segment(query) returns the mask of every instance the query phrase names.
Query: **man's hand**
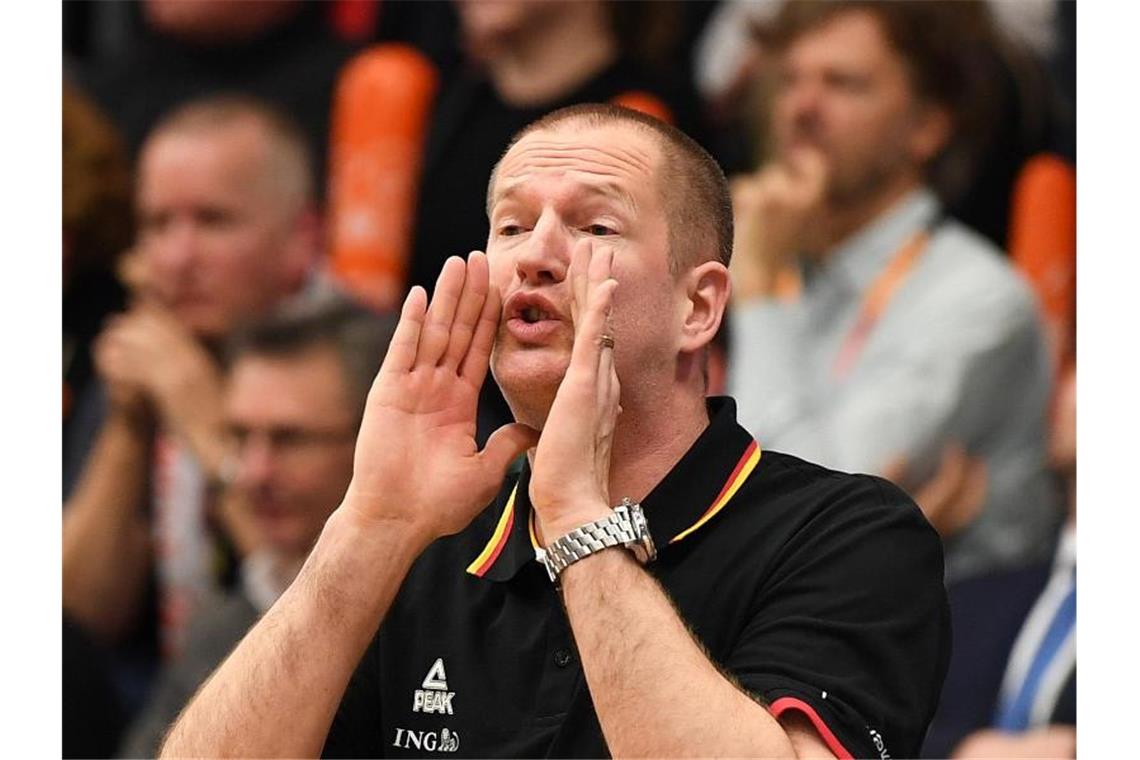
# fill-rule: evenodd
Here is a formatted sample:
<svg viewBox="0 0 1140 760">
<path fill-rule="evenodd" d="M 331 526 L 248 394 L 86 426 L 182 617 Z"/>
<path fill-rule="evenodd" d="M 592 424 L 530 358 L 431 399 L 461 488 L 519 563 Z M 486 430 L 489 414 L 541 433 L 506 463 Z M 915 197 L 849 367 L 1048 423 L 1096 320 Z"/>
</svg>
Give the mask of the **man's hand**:
<svg viewBox="0 0 1140 760">
<path fill-rule="evenodd" d="M 1051 725 L 1021 733 L 1010 733 L 987 729 L 974 732 L 966 737 L 954 750 L 952 758 L 1076 758 L 1076 730 L 1074 726 Z"/>
<path fill-rule="evenodd" d="M 537 432 L 516 423 L 497 430 L 481 453 L 474 442 L 476 405 L 500 319 L 499 295 L 490 285 L 486 257 L 475 251 L 466 262 L 454 256 L 444 264 L 430 308 L 423 288 L 415 287 L 408 295 L 386 356 L 370 391 L 356 447 L 353 477 L 341 506 L 334 511 L 295 581 L 200 690 L 171 730 L 161 754 L 172 757 L 298 757 L 319 755 L 347 684 L 417 556 L 434 538 L 462 530 L 498 490 L 510 461 L 537 441 Z"/>
<path fill-rule="evenodd" d="M 618 281 L 612 278 L 613 249 L 607 246 L 597 246 L 588 238 L 575 244 L 568 276 L 572 287 L 575 336 L 571 360 L 553 403 L 535 453 L 530 484 L 530 495 L 546 540 L 554 539 L 581 525 L 606 516 L 611 511 L 608 489 L 612 440 L 619 408 L 620 387 L 613 360 L 614 347 L 603 342 Z"/>
<path fill-rule="evenodd" d="M 500 318 L 500 296 L 490 285 L 486 255 L 474 251 L 466 262 L 456 256 L 447 260 L 439 277 L 430 308 L 423 288 L 414 287 L 407 297 L 386 357 L 370 391 L 355 451 L 354 472 L 342 509 L 365 522 L 402 523 L 426 544 L 439 537 L 461 531 L 495 495 L 512 460 L 537 441 L 537 432 L 516 422 L 496 430 L 481 453 L 475 443 L 477 403 Z"/>
<path fill-rule="evenodd" d="M 769 164 L 754 175 L 734 179 L 731 184 L 735 218 L 734 254 L 731 270 L 734 292 L 739 299 L 770 297 L 776 294 L 781 274 L 791 266 L 796 255 L 812 245 L 810 238 L 823 206 L 827 184 L 828 171 L 823 155 L 812 149 L 802 148 L 792 153 L 787 161 Z"/>
<path fill-rule="evenodd" d="M 984 459 L 972 457 L 960 444 L 952 443 L 945 447 L 936 473 L 923 483 L 914 483 L 907 476 L 907 462 L 900 457 L 885 469 L 883 476 L 908 491 L 927 518 L 943 538 L 949 538 L 967 526 L 981 513 L 987 490 L 987 471 Z"/>
<path fill-rule="evenodd" d="M 784 757 L 803 756 L 828 757 L 827 747 L 810 726 L 785 730 L 774 717 L 720 673 L 693 637 L 659 584 L 625 551 L 600 552 L 567 568 L 560 578 L 563 599 L 588 686 L 606 742 L 614 756 L 678 757 L 695 755 Z M 611 277 L 613 250 L 588 239 L 576 243 L 570 267 L 575 335 L 570 364 L 554 400 L 533 459 L 530 493 L 545 543 L 610 512 L 609 482 L 611 446 L 620 406 L 620 386 L 614 367 L 613 348 L 605 338 L 617 281 Z"/>
<path fill-rule="evenodd" d="M 113 402 L 120 406 L 137 404 L 140 392 L 146 398 L 170 431 L 186 440 L 207 470 L 215 472 L 220 468 L 225 455 L 222 415 L 222 382 L 220 373 L 209 353 L 171 313 L 151 302 L 144 302 L 125 314 L 112 318 L 100 338 L 97 353 L 98 366 L 111 391 Z"/>
<path fill-rule="evenodd" d="M 154 422 L 154 411 L 150 404 L 144 389 L 132 371 L 132 365 L 126 353 L 114 338 L 117 334 L 113 329 L 118 318 L 113 318 L 93 343 L 93 360 L 95 369 L 107 392 L 109 420 L 121 423 L 120 427 L 143 439 L 149 438 Z"/>
</svg>

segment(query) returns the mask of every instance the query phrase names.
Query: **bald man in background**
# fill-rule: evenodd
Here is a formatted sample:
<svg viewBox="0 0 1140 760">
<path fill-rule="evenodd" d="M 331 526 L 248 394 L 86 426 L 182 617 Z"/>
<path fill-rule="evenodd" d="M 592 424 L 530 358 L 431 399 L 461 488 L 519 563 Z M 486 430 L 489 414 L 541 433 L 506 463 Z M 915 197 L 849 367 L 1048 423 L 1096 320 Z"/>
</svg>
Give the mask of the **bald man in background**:
<svg viewBox="0 0 1140 760">
<path fill-rule="evenodd" d="M 144 612 L 151 569 L 157 577 L 161 645 L 166 655 L 176 652 L 199 599 L 216 580 L 217 543 L 209 522 L 222 522 L 228 543 L 248 551 L 250 536 L 235 509 L 220 509 L 219 486 L 228 479 L 217 351 L 225 337 L 245 321 L 264 316 L 308 287 L 319 250 L 319 223 L 313 200 L 312 165 L 302 136 L 288 119 L 251 97 L 227 96 L 191 102 L 168 115 L 149 135 L 140 157 L 136 195 L 139 236 L 123 270 L 134 294 L 131 308 L 110 320 L 96 342 L 95 363 L 106 397 L 106 409 L 79 477 L 65 503 L 63 527 L 63 607 L 66 614 L 107 645 L 154 633 L 155 617 Z"/>
</svg>

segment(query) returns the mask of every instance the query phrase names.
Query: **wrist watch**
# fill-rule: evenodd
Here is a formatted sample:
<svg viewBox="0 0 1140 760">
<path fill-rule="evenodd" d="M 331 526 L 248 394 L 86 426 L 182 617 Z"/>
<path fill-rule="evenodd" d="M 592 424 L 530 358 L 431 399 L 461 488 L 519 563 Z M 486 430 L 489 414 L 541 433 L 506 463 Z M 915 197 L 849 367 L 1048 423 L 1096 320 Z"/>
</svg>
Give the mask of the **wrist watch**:
<svg viewBox="0 0 1140 760">
<path fill-rule="evenodd" d="M 544 565 L 552 582 L 557 583 L 559 575 L 570 565 L 592 554 L 611 547 L 620 546 L 629 549 L 637 560 L 644 565 L 656 558 L 656 550 L 642 508 L 627 497 L 606 517 L 586 524 L 554 540 L 545 548 L 536 548 L 536 559 Z"/>
</svg>

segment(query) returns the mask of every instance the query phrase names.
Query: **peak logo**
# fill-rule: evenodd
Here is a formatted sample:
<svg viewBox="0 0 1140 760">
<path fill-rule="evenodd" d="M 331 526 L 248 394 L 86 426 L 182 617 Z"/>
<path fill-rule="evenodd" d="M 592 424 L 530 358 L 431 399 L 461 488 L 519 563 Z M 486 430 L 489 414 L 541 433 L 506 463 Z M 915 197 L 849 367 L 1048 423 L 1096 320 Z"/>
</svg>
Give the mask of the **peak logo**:
<svg viewBox="0 0 1140 760">
<path fill-rule="evenodd" d="M 442 658 L 438 658 L 429 670 L 422 683 L 422 688 L 415 690 L 413 700 L 413 712 L 421 712 L 429 714 L 453 714 L 452 701 L 456 693 L 448 690 L 447 678 Z"/>
</svg>

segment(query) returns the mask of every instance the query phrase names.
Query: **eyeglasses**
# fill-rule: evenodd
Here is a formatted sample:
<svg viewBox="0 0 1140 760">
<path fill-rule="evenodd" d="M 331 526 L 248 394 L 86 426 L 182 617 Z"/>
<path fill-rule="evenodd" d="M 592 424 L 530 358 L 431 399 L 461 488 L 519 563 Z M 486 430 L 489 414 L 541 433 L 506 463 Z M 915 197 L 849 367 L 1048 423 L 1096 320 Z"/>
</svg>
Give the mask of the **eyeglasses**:
<svg viewBox="0 0 1140 760">
<path fill-rule="evenodd" d="M 355 428 L 317 429 L 288 426 L 261 428 L 250 428 L 239 425 L 230 425 L 228 431 L 237 451 L 241 453 L 253 440 L 263 440 L 273 454 L 284 457 L 331 446 L 354 442 L 357 432 Z"/>
</svg>

